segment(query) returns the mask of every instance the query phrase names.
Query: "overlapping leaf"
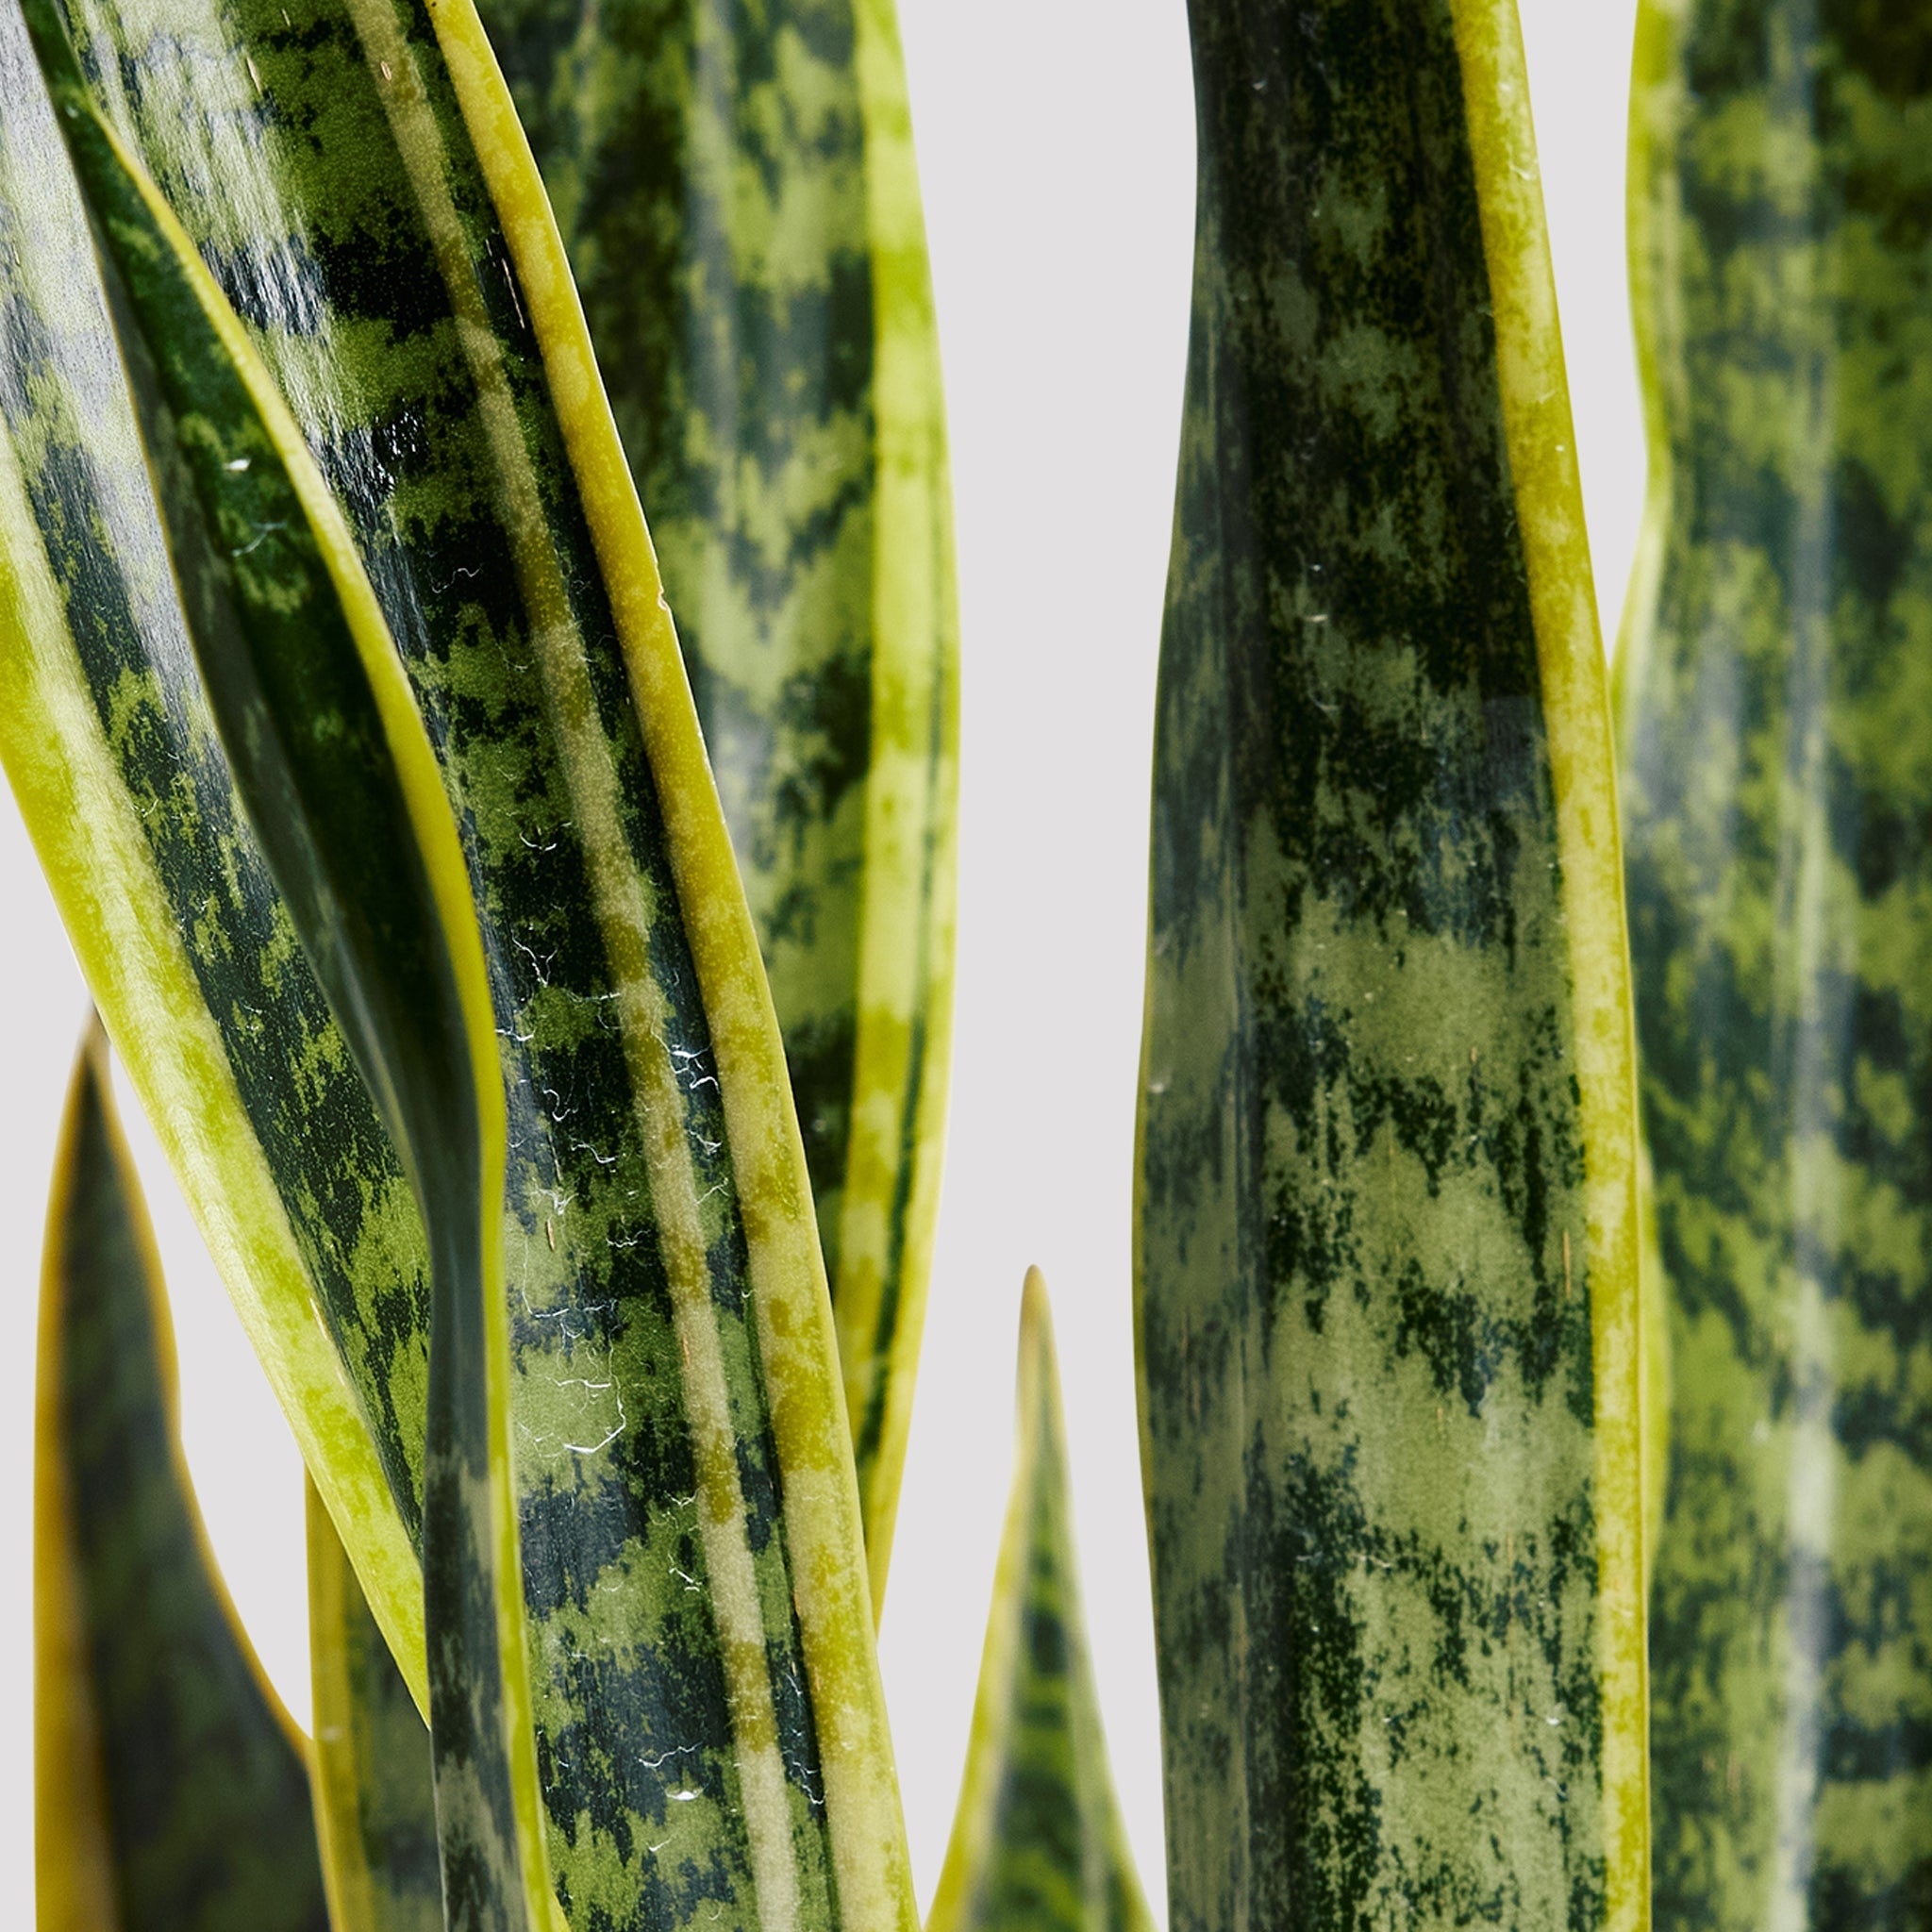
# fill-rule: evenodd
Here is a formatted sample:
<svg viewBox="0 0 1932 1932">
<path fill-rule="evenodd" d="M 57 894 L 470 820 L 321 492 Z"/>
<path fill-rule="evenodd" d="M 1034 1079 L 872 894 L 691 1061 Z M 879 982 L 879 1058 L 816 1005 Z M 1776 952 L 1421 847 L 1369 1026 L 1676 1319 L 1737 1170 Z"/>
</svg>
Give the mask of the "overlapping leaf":
<svg viewBox="0 0 1932 1932">
<path fill-rule="evenodd" d="M 564 0 L 484 0 L 481 7 L 557 207 L 626 450 L 653 528 L 782 1026 L 837 1318 L 875 1604 L 882 1607 L 929 1268 L 946 1090 L 951 987 L 957 715 L 956 628 L 945 443 L 932 302 L 892 0 L 782 0 L 749 8 L 708 0 L 614 0 L 588 10 Z"/>
<path fill-rule="evenodd" d="M 358 0 L 293 7 L 165 2 L 66 13 L 101 114 L 181 212 L 334 487 L 440 753 L 478 904 L 511 1118 L 508 1217 L 519 1496 L 548 1833 L 564 1904 L 622 1926 L 722 1909 L 891 1925 L 910 1913 L 828 1318 L 775 1028 L 644 537 L 541 192 L 473 15 Z M 92 979 L 303 1439 L 306 1455 L 407 1675 L 424 1687 L 412 1549 L 421 1524 L 427 1313 L 422 1242 L 404 1180 L 236 806 L 184 644 L 115 353 L 46 110 L 18 53 L 1 46 L 0 169 L 35 189 L 5 197 L 0 402 L 7 422 L 0 653 L 20 703 L 0 723 L 0 747 Z"/>
<path fill-rule="evenodd" d="M 1154 1932 L 1115 1797 L 1080 1606 L 1057 1359 L 1045 1284 L 1038 1270 L 1028 1271 L 1023 1301 L 1014 1469 L 974 1716 L 971 1744 L 953 1835 L 924 1932 Z"/>
<path fill-rule="evenodd" d="M 1286 16 L 1232 0 L 1192 0 L 1202 175 L 1194 317 L 1157 728 L 1152 932 L 1138 1209 L 1139 1344 L 1165 1744 L 1171 1923 L 1176 1929 L 1457 1921 L 1501 1927 L 1639 1927 L 1647 1916 L 1636 1163 L 1629 1010 L 1607 712 L 1514 7 L 1479 0 L 1351 0 Z"/>
<path fill-rule="evenodd" d="M 37 1924 L 46 1932 L 330 1932 L 314 1838 L 306 1746 L 276 1700 L 236 1622 L 200 1522 L 180 1446 L 171 1324 L 145 1209 L 113 1108 L 105 1041 L 96 1028 L 81 1049 L 62 1129 L 45 1247 L 39 1343 L 34 1553 Z"/>
<path fill-rule="evenodd" d="M 506 1128 L 486 971 L 460 847 L 431 750 L 387 629 L 334 501 L 239 322 L 165 204 L 97 110 L 58 16 L 47 0 L 27 0 L 25 18 L 96 239 L 196 663 L 239 792 L 295 929 L 404 1167 L 427 1241 L 432 1313 L 423 1489 L 424 1610 L 444 1914 L 451 1932 L 533 1931 L 549 1920 L 508 1447 L 507 1318 L 498 1235 Z"/>
<path fill-rule="evenodd" d="M 1618 664 L 1632 939 L 1647 1131 L 1673 1353 L 1668 1480 L 1652 1600 L 1657 1918 L 1675 1927 L 1909 1924 L 1932 1902 L 1932 1803 L 1925 1726 L 1932 1698 L 1932 1441 L 1924 1395 L 1932 1356 L 1932 771 L 1924 724 L 1932 691 L 1932 385 L 1927 385 L 1932 16 L 1911 5 L 1819 8 L 1775 0 L 1696 0 L 1641 8 L 1632 128 L 1631 262 L 1650 443 L 1650 493 Z"/>
</svg>

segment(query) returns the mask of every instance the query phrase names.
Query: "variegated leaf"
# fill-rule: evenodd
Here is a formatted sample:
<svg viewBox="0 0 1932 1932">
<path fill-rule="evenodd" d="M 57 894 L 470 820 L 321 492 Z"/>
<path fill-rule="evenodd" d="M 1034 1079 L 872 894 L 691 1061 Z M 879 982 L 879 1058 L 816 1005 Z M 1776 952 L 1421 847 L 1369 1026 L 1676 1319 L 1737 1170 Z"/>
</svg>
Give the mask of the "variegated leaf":
<svg viewBox="0 0 1932 1932">
<path fill-rule="evenodd" d="M 462 853 L 433 755 L 390 636 L 335 502 L 242 325 L 165 202 L 98 110 L 59 16 L 48 0 L 26 0 L 26 25 L 91 221 L 193 656 L 240 796 L 298 936 L 401 1160 L 427 1242 L 431 1306 L 422 1537 L 429 1702 L 444 1911 L 450 1932 L 536 1932 L 550 1917 L 534 1752 L 508 1424 L 508 1324 L 498 1238 L 506 1125 L 486 970 Z"/>
<path fill-rule="evenodd" d="M 1630 258 L 1650 448 L 1649 502 L 1620 646 L 1619 704 L 1643 1106 L 1670 1329 L 1669 1457 L 1650 1621 L 1658 1922 L 1701 1928 L 1907 1926 L 1932 1913 L 1932 768 L 1924 724 L 1932 691 L 1932 308 L 1931 15 L 1910 4 L 1815 7 L 1776 0 L 1647 0 L 1640 13 L 1632 119 Z"/>
<path fill-rule="evenodd" d="M 67 1103 L 48 1221 L 40 1319 L 35 1486 L 35 1823 L 38 1932 L 330 1932 L 312 1820 L 307 1747 L 269 1685 L 238 1622 L 209 1549 L 182 1454 L 171 1321 L 147 1214 L 114 1108 L 105 1037 L 94 1026 L 83 1045 Z"/>
<path fill-rule="evenodd" d="M 1378 1923 L 1635 1932 L 1648 1918 L 1637 1165 L 1630 1011 L 1607 708 L 1514 0 L 1345 0 L 1291 8 L 1191 0 L 1201 161 L 1194 315 L 1157 726 L 1152 932 L 1139 1177 L 1138 1335 L 1166 1760 L 1170 1921 L 1175 1932 Z"/>
</svg>

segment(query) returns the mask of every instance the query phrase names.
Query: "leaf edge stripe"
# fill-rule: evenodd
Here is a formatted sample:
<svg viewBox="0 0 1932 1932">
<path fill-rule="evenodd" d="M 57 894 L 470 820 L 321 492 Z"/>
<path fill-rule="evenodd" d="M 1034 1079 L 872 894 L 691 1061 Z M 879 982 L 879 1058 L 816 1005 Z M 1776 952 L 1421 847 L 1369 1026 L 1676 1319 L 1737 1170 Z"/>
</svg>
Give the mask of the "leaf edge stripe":
<svg viewBox="0 0 1932 1932">
<path fill-rule="evenodd" d="M 1500 401 L 1534 625 L 1566 898 L 1599 910 L 1600 923 L 1568 922 L 1574 1048 L 1584 1147 L 1595 1398 L 1593 1492 L 1597 1541 L 1607 1932 L 1634 1932 L 1649 1924 L 1648 1768 L 1638 1252 L 1635 1047 L 1608 697 L 1529 104 L 1526 68 L 1516 7 L 1451 0 L 1494 325 Z"/>
</svg>

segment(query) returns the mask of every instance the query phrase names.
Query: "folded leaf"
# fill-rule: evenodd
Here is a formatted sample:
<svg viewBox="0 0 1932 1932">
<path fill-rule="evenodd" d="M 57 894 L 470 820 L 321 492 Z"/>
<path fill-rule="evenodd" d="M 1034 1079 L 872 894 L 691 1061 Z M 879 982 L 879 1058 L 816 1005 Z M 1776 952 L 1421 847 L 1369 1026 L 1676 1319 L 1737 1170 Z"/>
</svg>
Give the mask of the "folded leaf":
<svg viewBox="0 0 1932 1932">
<path fill-rule="evenodd" d="M 181 1452 L 172 1331 L 150 1225 L 113 1107 L 105 1040 L 95 1027 L 83 1044 L 67 1102 L 48 1222 L 39 1338 L 34 1552 L 37 1926 L 51 1932 L 329 1932 L 312 1818 L 306 1746 L 260 1671 L 213 1562 Z"/>
<path fill-rule="evenodd" d="M 1607 703 L 1514 6 L 1481 0 L 1352 0 L 1287 16 L 1230 0 L 1193 0 L 1201 175 L 1193 327 L 1158 711 L 1150 969 L 1138 1200 L 1138 1342 L 1164 1730 L 1171 1924 L 1194 1929 L 1454 1922 L 1524 1928 L 1639 1927 L 1647 1917 L 1636 1144 L 1627 979 Z"/>
<path fill-rule="evenodd" d="M 882 1606 L 930 1262 L 948 1073 L 957 756 L 957 637 L 945 440 L 934 319 L 898 33 L 891 0 L 786 0 L 751 9 L 703 0 L 665 8 L 652 0 L 480 0 L 482 12 L 556 206 L 626 451 L 655 535 L 784 1037 L 833 1296 L 876 1607 Z"/>
<path fill-rule="evenodd" d="M 1649 434 L 1650 491 L 1619 661 L 1620 715 L 1643 1101 L 1674 1356 L 1670 1460 L 1652 1607 L 1657 1916 L 1697 1928 L 1907 1925 L 1932 1911 L 1932 1441 L 1925 1394 L 1932 1361 L 1932 387 L 1927 384 L 1932 15 L 1908 5 L 1807 8 L 1776 0 L 1697 0 L 1641 9 L 1632 124 L 1631 260 Z"/>
<path fill-rule="evenodd" d="M 157 190 L 98 113 L 52 0 L 27 0 L 25 16 L 98 243 L 196 661 L 241 796 L 300 939 L 407 1173 L 429 1249 L 431 1317 L 422 1538 L 432 1750 L 445 1916 L 451 1932 L 544 1926 L 550 1913 L 530 1710 L 518 1537 L 509 1468 L 508 1320 L 498 1238 L 506 1126 L 486 971 L 462 854 L 432 752 L 391 641 L 335 502 L 240 323 Z"/>
<path fill-rule="evenodd" d="M 726 1914 L 901 1924 L 913 1907 L 880 1695 L 833 1337 L 777 1033 L 652 559 L 541 192 L 475 21 L 463 3 L 137 1 L 68 13 L 104 113 L 173 200 L 279 384 L 342 508 L 442 760 L 479 907 L 510 1115 L 507 1243 L 514 1361 L 510 1391 L 541 1765 L 555 1874 L 565 1905 L 623 1926 Z M 423 1688 L 421 1628 L 406 1565 L 420 1524 L 428 1302 L 408 1191 L 236 808 L 157 567 L 152 505 L 128 482 L 110 337 L 75 249 L 61 180 L 41 166 L 0 250 L 0 398 L 11 433 L 0 653 L 24 703 L 0 718 L 0 745 L 85 965 L 305 1440 L 305 1453 L 407 1677 Z M 43 106 L 0 92 L 0 138 L 31 157 Z M 388 1493 L 373 1492 L 353 1408 L 366 1417 Z"/>
<path fill-rule="evenodd" d="M 1154 1932 L 1115 1798 L 1080 1605 L 1057 1360 L 1044 1280 L 1037 1269 L 1028 1271 L 1023 1300 L 1015 1461 L 962 1790 L 951 1841 L 924 1932 Z"/>
<path fill-rule="evenodd" d="M 310 1483 L 307 1491 L 309 1624 L 312 1661 L 316 1810 L 333 1932 L 444 1932 L 429 1735 L 368 1607 L 333 1524 Z"/>
</svg>

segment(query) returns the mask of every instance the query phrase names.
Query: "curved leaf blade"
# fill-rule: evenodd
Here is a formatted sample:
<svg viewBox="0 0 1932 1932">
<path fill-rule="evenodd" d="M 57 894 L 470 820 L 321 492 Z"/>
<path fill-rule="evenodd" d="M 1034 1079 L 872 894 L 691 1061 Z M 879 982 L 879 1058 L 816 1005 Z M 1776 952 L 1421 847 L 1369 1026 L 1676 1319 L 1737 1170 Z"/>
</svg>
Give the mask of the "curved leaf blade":
<svg viewBox="0 0 1932 1932">
<path fill-rule="evenodd" d="M 27 0 L 26 22 L 98 240 L 196 658 L 237 785 L 304 947 L 399 1152 L 428 1238 L 432 1307 L 424 1488 L 423 1559 L 430 1712 L 445 1915 L 452 1932 L 547 1924 L 550 1910 L 530 1714 L 518 1536 L 509 1489 L 507 1318 L 497 1231 L 506 1129 L 486 973 L 462 856 L 435 760 L 385 625 L 333 498 L 235 316 L 165 203 L 97 112 L 58 16 L 46 0 Z"/>
<path fill-rule="evenodd" d="M 1154 1932 L 1116 1799 L 1081 1611 L 1056 1350 L 1044 1279 L 1029 1269 L 1023 1296 L 1014 1470 L 978 1686 L 969 1754 L 954 1831 L 924 1932 Z"/>
<path fill-rule="evenodd" d="M 1909 1922 L 1932 1885 L 1932 1809 L 1918 1736 L 1932 1690 L 1932 1463 L 1921 1397 L 1928 1335 L 1928 986 L 1926 683 L 1927 492 L 1925 139 L 1932 25 L 1917 8 L 1828 8 L 1698 3 L 1641 8 L 1631 114 L 1630 262 L 1651 465 L 1645 520 L 1625 608 L 1617 676 L 1643 1097 L 1674 1363 L 1666 1502 L 1652 1595 L 1657 1916 L 1668 1924 L 1824 1926 Z"/>
<path fill-rule="evenodd" d="M 509 1099 L 512 1383 L 539 1732 L 556 1872 L 564 1899 L 626 1924 L 715 1908 L 805 1910 L 901 1924 L 912 1904 L 876 1671 L 831 1332 L 774 1024 L 649 551 L 542 195 L 475 20 L 463 8 L 164 5 L 74 17 L 118 126 L 190 218 L 336 487 L 437 741 L 476 883 Z M 61 668 L 62 740 L 6 746 L 9 765 L 102 766 L 141 807 L 129 869 L 194 939 L 187 1006 L 210 1033 L 216 1081 L 191 1087 L 135 1024 L 148 989 L 137 975 L 119 1010 L 159 1114 L 190 1129 L 183 1164 L 206 1171 L 202 1094 L 226 1084 L 221 1125 L 250 1141 L 375 1437 L 403 1531 L 419 1519 L 425 1296 L 400 1175 L 299 965 L 275 953 L 277 914 L 167 658 L 135 624 Z M 85 928 L 96 885 L 85 853 L 66 871 L 78 948 L 99 979 L 118 970 Z M 376 1578 L 369 1596 L 408 1672 L 415 1645 L 407 1600 Z M 386 238 L 379 276 L 355 275 L 355 240 L 372 227 Z M 646 1740 L 634 1758 L 589 1747 L 606 1722 Z M 69 525 L 55 516 L 25 525 L 30 542 L 61 550 Z M 366 1583 L 366 1536 L 327 1499 Z M 68 828 L 38 814 L 37 837 L 58 845 Z"/>
<path fill-rule="evenodd" d="M 292 1429 L 337 1520 L 348 1525 L 370 1594 L 424 1696 L 419 1563 L 339 1336 L 318 1321 L 311 1281 L 331 1252 L 313 1239 L 341 1186 L 315 1158 L 304 1188 L 291 1184 L 288 1147 L 326 1148 L 343 1170 L 380 1151 L 398 1192 L 405 1185 L 325 1008 L 240 808 L 193 663 L 84 209 L 18 8 L 0 8 L 0 646 L 12 702 L 0 708 L 0 755 L 102 1014 L 111 1027 Z M 301 1102 L 285 1098 L 307 1068 Z"/>
<path fill-rule="evenodd" d="M 1141 1121 L 1137 1333 L 1165 1740 L 1171 1923 L 1191 1928 L 1462 1916 L 1503 1926 L 1641 1926 L 1647 1917 L 1636 1145 L 1629 1011 L 1607 713 L 1514 8 L 1347 4 L 1300 15 L 1294 32 L 1228 0 L 1192 6 L 1202 168 L 1194 321 L 1157 728 L 1152 938 Z"/>
<path fill-rule="evenodd" d="M 637 485 L 650 517 L 782 1029 L 833 1296 L 875 1606 L 882 1606 L 936 1219 L 950 1032 L 957 744 L 957 634 L 944 427 L 931 294 L 896 23 L 890 0 L 796 0 L 753 11 L 701 1 L 674 10 L 634 0 L 585 11 L 547 0 L 488 0 L 481 9 L 556 204 Z"/>
<path fill-rule="evenodd" d="M 444 1932 L 430 1740 L 410 1692 L 387 1647 L 334 1527 L 311 1483 L 306 1491 L 313 1696 L 316 1815 L 333 1932 Z"/>
<path fill-rule="evenodd" d="M 315 1840 L 306 1745 L 270 1688 L 238 1622 L 208 1547 L 181 1451 L 172 1329 L 151 1229 L 113 1104 L 105 1039 L 95 1025 L 83 1042 L 67 1101 L 49 1212 L 40 1317 L 35 1476 L 36 1842 L 38 1921 L 42 1932 L 160 1932 L 192 1922 L 199 1932 L 330 1932 Z"/>
</svg>

